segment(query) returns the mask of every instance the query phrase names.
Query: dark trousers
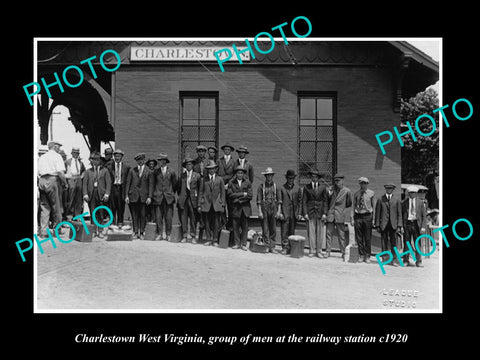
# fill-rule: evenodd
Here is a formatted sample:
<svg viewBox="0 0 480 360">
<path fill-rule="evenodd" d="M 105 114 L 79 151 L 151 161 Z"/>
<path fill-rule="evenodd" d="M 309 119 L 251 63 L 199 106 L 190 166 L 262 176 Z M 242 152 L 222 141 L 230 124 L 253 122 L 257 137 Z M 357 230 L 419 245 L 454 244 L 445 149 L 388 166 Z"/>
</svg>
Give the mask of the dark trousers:
<svg viewBox="0 0 480 360">
<path fill-rule="evenodd" d="M 183 208 L 179 208 L 179 216 L 181 223 L 182 231 L 184 239 L 190 232 L 190 237 L 195 237 L 196 229 L 196 217 L 194 208 L 188 191 L 187 196 Z M 190 229 L 188 228 L 190 224 Z"/>
<path fill-rule="evenodd" d="M 91 224 L 96 226 L 96 231 L 98 232 L 99 227 L 97 226 L 93 220 L 93 212 L 97 207 L 101 205 L 105 205 L 105 203 L 101 200 L 99 195 L 98 190 L 95 186 L 92 193 L 92 197 L 88 200 L 89 211 L 91 218 Z M 106 218 L 106 212 L 104 209 L 100 209 L 95 212 L 95 219 L 97 223 L 102 224 L 103 224 Z"/>
<path fill-rule="evenodd" d="M 240 216 L 241 217 L 231 217 L 233 230 L 234 241 L 235 245 L 240 246 L 246 246 L 247 242 L 248 226 L 248 218 L 242 210 Z"/>
<path fill-rule="evenodd" d="M 416 239 L 420 236 L 420 230 L 418 224 L 416 220 L 412 221 L 406 221 L 404 236 L 404 244 L 403 252 L 408 251 L 409 249 L 406 242 L 410 243 L 411 248 L 414 250 L 416 260 L 417 264 L 422 262 L 421 256 L 416 249 L 415 244 Z M 410 254 L 405 254 L 407 255 L 402 256 L 402 261 L 406 264 L 409 260 Z"/>
<path fill-rule="evenodd" d="M 160 205 L 155 205 L 155 217 L 157 225 L 157 234 L 162 235 L 163 233 L 163 226 L 165 221 L 165 230 L 166 236 L 171 235 L 172 228 L 173 208 L 173 204 L 167 204 L 167 200 L 163 199 Z"/>
<path fill-rule="evenodd" d="M 267 204 L 266 206 L 262 206 L 262 211 L 263 217 L 261 225 L 262 225 L 262 233 L 264 240 L 270 249 L 274 249 L 276 241 L 276 219 L 275 217 L 276 213 L 276 209 L 275 204 Z"/>
<path fill-rule="evenodd" d="M 210 241 L 217 242 L 219 234 L 220 229 L 220 225 L 222 213 L 220 212 L 215 212 L 215 211 L 212 205 L 208 212 L 202 212 L 203 220 L 205 228 L 206 241 Z"/>
<path fill-rule="evenodd" d="M 112 184 L 111 205 L 111 209 L 114 216 L 114 225 L 123 224 L 125 207 L 125 200 L 123 197 L 123 185 L 118 185 Z"/>
<path fill-rule="evenodd" d="M 394 229 L 389 221 L 384 230 L 381 231 L 381 240 L 382 252 L 385 251 L 391 251 L 393 254 L 393 247 L 397 246 L 396 245 L 396 229 Z"/>
<path fill-rule="evenodd" d="M 132 217 L 132 222 L 133 232 L 136 234 L 145 232 L 146 220 L 146 204 L 139 201 L 134 203 L 130 202 L 129 206 Z"/>
<path fill-rule="evenodd" d="M 83 209 L 82 186 L 82 181 L 81 177 L 76 177 L 74 178 L 68 179 L 68 196 L 67 215 L 72 215 L 74 217 L 83 213 Z"/>
<path fill-rule="evenodd" d="M 280 222 L 281 234 L 282 249 L 284 249 L 289 250 L 290 248 L 288 237 L 295 234 L 296 224 L 296 219 L 293 213 L 293 211 L 287 218 Z"/>
<path fill-rule="evenodd" d="M 371 213 L 366 214 L 354 214 L 354 220 L 355 240 L 358 246 L 359 254 L 361 256 L 371 256 L 371 246 L 372 226 L 373 228 L 372 221 L 373 217 Z"/>
</svg>

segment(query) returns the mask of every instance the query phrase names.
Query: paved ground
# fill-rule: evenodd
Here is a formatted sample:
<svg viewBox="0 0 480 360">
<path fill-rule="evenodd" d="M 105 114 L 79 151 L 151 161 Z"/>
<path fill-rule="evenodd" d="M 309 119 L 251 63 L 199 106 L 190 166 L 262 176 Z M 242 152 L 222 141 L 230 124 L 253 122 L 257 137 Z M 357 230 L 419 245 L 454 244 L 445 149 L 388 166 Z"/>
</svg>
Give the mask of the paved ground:
<svg viewBox="0 0 480 360">
<path fill-rule="evenodd" d="M 95 237 L 91 243 L 72 242 L 66 244 L 58 242 L 55 250 L 45 243 L 44 254 L 37 253 L 37 306 L 39 310 L 59 309 L 255 309 L 333 310 L 348 309 L 393 309 L 422 310 L 439 308 L 439 252 L 424 260 L 425 268 L 386 266 L 386 276 L 382 274 L 374 256 L 371 263 L 354 264 L 342 261 L 339 253 L 333 253 L 329 259 L 307 258 L 297 259 L 282 255 L 253 253 L 245 251 L 163 241 L 123 241 L 109 242 Z"/>
</svg>

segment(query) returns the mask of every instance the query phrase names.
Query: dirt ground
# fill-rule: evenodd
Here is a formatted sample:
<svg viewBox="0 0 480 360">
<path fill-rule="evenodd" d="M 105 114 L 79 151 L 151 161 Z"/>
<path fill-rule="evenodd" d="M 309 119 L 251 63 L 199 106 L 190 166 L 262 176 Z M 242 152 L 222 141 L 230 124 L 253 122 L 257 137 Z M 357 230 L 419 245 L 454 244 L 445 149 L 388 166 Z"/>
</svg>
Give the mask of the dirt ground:
<svg viewBox="0 0 480 360">
<path fill-rule="evenodd" d="M 177 310 L 195 311 L 201 309 L 220 311 L 250 310 L 255 311 L 304 311 L 320 312 L 385 310 L 390 311 L 435 311 L 440 309 L 439 279 L 440 271 L 438 250 L 429 258 L 423 260 L 425 268 L 385 266 L 387 274 L 383 275 L 374 256 L 370 264 L 342 262 L 340 253 L 336 252 L 326 259 L 304 257 L 299 259 L 279 254 L 260 254 L 241 250 L 225 249 L 197 244 L 139 240 L 127 241 L 108 241 L 96 237 L 89 243 L 74 241 L 65 244 L 58 242 L 56 250 L 48 243 L 44 243 L 44 255 L 37 248 L 37 311 L 46 312 L 52 311 L 97 310 L 112 311 L 116 309 L 159 312 Z"/>
</svg>

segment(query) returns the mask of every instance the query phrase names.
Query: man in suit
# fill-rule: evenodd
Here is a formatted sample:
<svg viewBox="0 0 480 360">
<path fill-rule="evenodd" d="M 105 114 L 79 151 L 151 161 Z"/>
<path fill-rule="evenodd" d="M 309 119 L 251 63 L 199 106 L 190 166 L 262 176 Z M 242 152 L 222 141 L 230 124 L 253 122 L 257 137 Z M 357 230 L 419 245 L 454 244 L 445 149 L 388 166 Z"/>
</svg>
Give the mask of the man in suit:
<svg viewBox="0 0 480 360">
<path fill-rule="evenodd" d="M 137 165 L 130 170 L 127 177 L 126 194 L 125 203 L 129 205 L 130 210 L 132 217 L 132 223 L 133 231 L 132 238 L 144 239 L 144 235 L 146 223 L 146 205 L 149 205 L 152 201 L 154 182 L 153 174 L 145 164 L 145 153 L 138 153 L 134 158 L 137 163 Z"/>
<path fill-rule="evenodd" d="M 245 178 L 249 180 L 252 185 L 253 185 L 254 176 L 254 172 L 253 165 L 246 159 L 246 155 L 250 153 L 249 152 L 246 146 L 242 145 L 236 150 L 236 151 L 238 155 L 238 158 L 235 163 L 235 168 L 239 166 L 245 169 L 245 175 L 244 173 Z"/>
<path fill-rule="evenodd" d="M 426 214 L 424 202 L 420 199 L 417 198 L 418 188 L 415 186 L 410 186 L 407 188 L 408 196 L 402 203 L 402 215 L 404 230 L 404 245 L 403 252 L 409 250 L 407 243 L 409 243 L 415 254 L 416 267 L 423 267 L 422 261 L 420 253 L 416 250 L 415 243 L 416 240 L 420 235 L 425 233 L 426 223 Z M 410 254 L 407 254 L 402 257 L 402 267 L 405 263 L 408 267 Z M 420 243 L 418 245 L 420 248 Z"/>
<path fill-rule="evenodd" d="M 205 168 L 209 161 L 206 157 L 207 148 L 203 145 L 199 145 L 196 147 L 197 157 L 194 162 L 194 164 L 193 171 L 197 172 L 203 178 L 209 177 L 208 176 L 208 172 Z"/>
<path fill-rule="evenodd" d="M 347 209 L 351 208 L 353 202 L 351 191 L 343 185 L 344 176 L 340 174 L 336 174 L 334 177 L 334 184 L 332 193 L 329 198 L 328 210 L 327 214 L 326 233 L 327 258 L 330 254 L 331 250 L 331 246 L 334 230 L 337 234 L 340 248 L 343 260 L 345 257 L 345 249 L 346 245 L 345 238 L 345 224 L 351 217 L 349 211 L 347 217 Z"/>
<path fill-rule="evenodd" d="M 221 216 L 226 205 L 226 196 L 224 182 L 222 178 L 216 174 L 218 166 L 214 161 L 209 161 L 205 168 L 208 172 L 208 176 L 201 183 L 199 194 L 199 199 L 198 210 L 202 212 L 206 235 L 206 241 L 204 245 L 209 245 L 218 246 L 218 239 L 220 227 Z"/>
<path fill-rule="evenodd" d="M 224 153 L 224 155 L 219 159 L 218 164 L 219 166 L 218 173 L 224 180 L 226 191 L 228 188 L 229 182 L 234 178 L 235 161 L 231 153 L 235 150 L 233 146 L 227 142 L 221 148 Z M 223 220 L 227 225 L 227 230 L 233 231 L 232 225 L 231 210 L 232 212 L 231 203 L 229 198 L 227 195 L 227 212 L 223 214 L 227 219 Z"/>
<path fill-rule="evenodd" d="M 92 167 L 86 171 L 83 180 L 83 199 L 88 203 L 90 214 L 93 217 L 93 211 L 100 205 L 109 206 L 107 205 L 111 192 L 111 184 L 112 184 L 109 172 L 105 167 L 101 166 L 101 155 L 97 152 L 92 152 L 90 156 Z M 97 223 L 103 223 L 105 219 L 105 211 L 101 209 L 96 212 Z M 103 233 L 99 232 L 98 225 L 95 229 L 95 234 L 101 238 L 103 238 Z"/>
<path fill-rule="evenodd" d="M 80 153 L 80 149 L 77 147 L 73 147 L 71 153 L 73 156 L 65 161 L 66 173 L 66 177 L 68 184 L 68 195 L 67 214 L 72 217 L 74 217 L 83 213 L 82 184 L 82 178 L 86 168 L 84 164 L 79 157 Z"/>
<path fill-rule="evenodd" d="M 376 202 L 375 219 L 375 226 L 379 231 L 381 235 L 381 240 L 382 252 L 387 251 L 391 251 L 393 254 L 393 249 L 396 245 L 396 234 L 401 232 L 403 223 L 401 202 L 399 198 L 395 197 L 393 193 L 395 186 L 392 182 L 384 185 L 385 191 L 386 193 Z M 398 266 L 398 262 L 396 258 L 390 263 L 394 266 Z"/>
<path fill-rule="evenodd" d="M 181 242 L 186 242 L 187 238 L 191 237 L 192 243 L 196 243 L 195 234 L 196 236 L 196 218 L 195 209 L 197 208 L 199 187 L 201 182 L 201 179 L 199 174 L 193 171 L 193 164 L 194 160 L 190 158 L 186 158 L 181 165 L 187 170 L 181 174 L 177 190 L 178 196 L 177 206 L 179 210 L 179 216 L 181 224 L 183 236 Z M 190 232 L 188 228 L 190 224 Z"/>
<path fill-rule="evenodd" d="M 286 179 L 286 183 L 280 188 L 280 194 L 282 202 L 281 207 L 280 221 L 281 229 L 282 253 L 285 255 L 290 252 L 290 246 L 288 237 L 295 234 L 296 222 L 300 216 L 301 202 L 301 195 L 299 186 L 294 183 L 296 175 L 294 170 L 287 170 L 285 175 Z"/>
<path fill-rule="evenodd" d="M 323 179 L 323 175 L 318 170 L 314 169 L 309 171 L 311 182 L 305 185 L 304 188 L 302 198 L 302 214 L 307 221 L 309 246 L 309 257 L 313 257 L 315 252 L 316 257 L 323 258 L 327 257 L 322 250 L 325 244 L 322 244 L 322 232 L 323 226 L 322 222 L 325 222 L 328 208 L 328 192 L 324 182 L 319 180 Z M 326 250 L 329 251 L 328 245 Z"/>
<path fill-rule="evenodd" d="M 112 179 L 112 193 L 110 200 L 111 209 L 114 216 L 114 221 L 113 223 L 121 228 L 123 225 L 125 206 L 126 190 L 126 185 L 128 174 L 130 170 L 130 166 L 129 166 L 123 162 L 124 152 L 117 148 L 113 153 L 114 161 L 107 165 Z"/>
<path fill-rule="evenodd" d="M 368 188 L 369 180 L 365 177 L 360 177 L 358 180 L 360 187 L 360 189 L 354 193 L 353 197 L 352 216 L 352 221 L 354 228 L 355 236 L 355 240 L 358 246 L 359 256 L 358 262 L 370 263 L 371 249 L 371 241 L 372 229 L 374 224 L 375 218 L 376 199 L 374 191 Z"/>
<path fill-rule="evenodd" d="M 173 209 L 175 201 L 175 193 L 177 186 L 177 177 L 175 171 L 166 165 L 170 162 L 167 155 L 161 152 L 158 158 L 159 166 L 153 173 L 154 182 L 153 203 L 155 207 L 155 215 L 157 226 L 157 235 L 156 240 L 163 240 L 163 229 L 165 225 L 166 240 L 170 241 L 172 227 Z"/>
<path fill-rule="evenodd" d="M 227 193 L 231 207 L 230 215 L 232 222 L 234 237 L 234 241 L 235 245 L 231 248 L 236 249 L 240 248 L 246 251 L 247 249 L 246 245 L 247 241 L 248 225 L 248 220 L 251 215 L 252 211 L 250 202 L 253 196 L 252 190 L 252 186 L 249 180 L 244 180 L 244 174 L 245 170 L 241 167 L 237 167 L 235 170 L 235 178 L 229 181 Z"/>
<path fill-rule="evenodd" d="M 155 207 L 151 202 L 150 204 L 146 206 L 146 221 L 149 222 L 155 222 Z M 145 163 L 149 169 L 153 172 L 157 166 L 158 164 L 157 160 L 155 159 L 150 158 Z"/>
</svg>

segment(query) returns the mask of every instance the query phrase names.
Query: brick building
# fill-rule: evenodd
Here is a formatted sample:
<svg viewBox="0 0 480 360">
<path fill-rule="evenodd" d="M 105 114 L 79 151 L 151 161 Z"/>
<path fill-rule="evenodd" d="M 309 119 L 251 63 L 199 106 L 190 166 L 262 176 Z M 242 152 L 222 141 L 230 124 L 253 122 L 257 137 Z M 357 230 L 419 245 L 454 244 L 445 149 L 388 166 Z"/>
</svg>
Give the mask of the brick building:
<svg viewBox="0 0 480 360">
<path fill-rule="evenodd" d="M 65 67 L 97 55 L 92 62 L 98 76 L 76 88 L 68 88 L 62 93 L 51 91 L 54 103 L 69 107 L 73 125 L 86 136 L 92 148 L 99 148 L 100 141 L 115 141 L 115 145 L 126 153 L 125 160 L 133 165 L 133 155 L 141 151 L 154 158 L 162 151 L 169 155 L 172 167 L 179 173 L 181 160 L 187 152 L 195 156 L 194 148 L 198 144 L 222 146 L 227 140 L 235 146 L 246 145 L 251 153 L 246 157 L 253 163 L 255 172 L 254 194 L 263 177 L 260 172 L 271 166 L 277 174 L 275 180 L 282 184 L 287 168 L 300 173 L 299 182 L 306 182 L 306 173 L 310 167 L 316 167 L 330 176 L 337 172 L 345 174 L 345 185 L 356 191 L 358 177 L 367 176 L 374 191 L 382 194 L 384 182 L 394 182 L 400 190 L 401 168 L 400 147 L 397 142 L 390 143 L 386 156 L 382 155 L 374 135 L 400 124 L 399 99 L 412 96 L 438 80 L 438 63 L 406 42 L 397 41 L 292 41 L 287 47 L 282 41 L 276 42 L 272 52 L 265 55 L 255 52 L 255 58 L 247 55 L 240 61 L 230 61 L 223 64 L 226 71 L 221 71 L 213 55 L 213 50 L 230 47 L 234 42 L 240 47 L 246 43 L 238 41 L 110 41 L 38 42 L 38 75 L 47 77 L 54 71 L 61 72 Z M 121 57 L 121 66 L 112 74 L 101 70 L 98 57 L 106 49 L 114 49 Z M 44 133 L 49 109 L 46 114 L 39 114 L 39 121 Z M 106 64 L 117 61 L 114 56 L 104 58 Z M 87 74 L 89 67 L 81 65 Z"/>
</svg>

